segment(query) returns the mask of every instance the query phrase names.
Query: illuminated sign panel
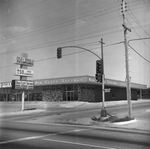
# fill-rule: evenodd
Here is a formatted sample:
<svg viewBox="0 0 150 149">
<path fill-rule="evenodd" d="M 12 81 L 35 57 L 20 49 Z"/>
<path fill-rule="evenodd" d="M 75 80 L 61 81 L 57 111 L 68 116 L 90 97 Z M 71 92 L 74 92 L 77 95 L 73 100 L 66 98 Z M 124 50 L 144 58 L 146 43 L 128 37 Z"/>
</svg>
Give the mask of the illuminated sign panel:
<svg viewBox="0 0 150 149">
<path fill-rule="evenodd" d="M 22 76 L 26 76 L 31 77 L 33 76 L 33 72 L 34 71 L 25 69 L 17 68 L 16 69 L 16 75 Z"/>
<path fill-rule="evenodd" d="M 34 88 L 34 82 L 32 81 L 24 81 L 16 80 L 12 80 L 12 89 L 28 89 L 29 91 L 29 89 L 33 90 Z"/>
<path fill-rule="evenodd" d="M 16 60 L 16 64 L 22 65 L 31 66 L 29 67 L 33 66 L 34 62 L 34 60 L 28 59 L 24 57 L 19 57 L 17 56 Z"/>
</svg>

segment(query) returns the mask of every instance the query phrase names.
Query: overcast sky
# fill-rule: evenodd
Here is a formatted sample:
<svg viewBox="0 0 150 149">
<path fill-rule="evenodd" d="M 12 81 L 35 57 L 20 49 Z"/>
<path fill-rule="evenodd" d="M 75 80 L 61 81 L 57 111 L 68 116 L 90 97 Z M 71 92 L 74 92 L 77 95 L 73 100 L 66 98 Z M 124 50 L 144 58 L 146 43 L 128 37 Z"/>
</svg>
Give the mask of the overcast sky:
<svg viewBox="0 0 150 149">
<path fill-rule="evenodd" d="M 63 54 L 62 59 L 57 59 L 57 47 L 64 46 L 80 46 L 91 50 L 100 56 L 100 41 L 102 37 L 104 41 L 104 58 L 105 76 L 106 78 L 125 81 L 126 76 L 125 65 L 125 48 L 122 42 L 124 40 L 122 22 L 123 22 L 121 10 L 121 0 L 0 0 L 0 82 L 10 81 L 13 79 L 19 79 L 19 77 L 15 76 L 15 71 L 19 66 L 14 64 L 18 55 L 19 57 L 21 53 L 27 53 L 29 58 L 34 60 L 34 66 L 27 68 L 34 71 L 34 75 L 32 79 L 38 79 L 53 78 L 75 76 L 86 75 L 95 76 L 96 68 L 95 64 L 97 59 L 95 55 L 77 48 L 73 48 L 63 49 Z M 129 66 L 131 81 L 135 83 L 146 84 L 150 88 L 150 39 L 145 40 L 141 40 L 129 42 L 133 49 L 129 48 Z M 150 37 L 150 0 L 126 0 L 127 4 L 126 21 L 127 26 L 131 28 L 132 32 L 128 32 L 127 36 L 128 40 L 133 39 L 146 38 Z"/>
</svg>

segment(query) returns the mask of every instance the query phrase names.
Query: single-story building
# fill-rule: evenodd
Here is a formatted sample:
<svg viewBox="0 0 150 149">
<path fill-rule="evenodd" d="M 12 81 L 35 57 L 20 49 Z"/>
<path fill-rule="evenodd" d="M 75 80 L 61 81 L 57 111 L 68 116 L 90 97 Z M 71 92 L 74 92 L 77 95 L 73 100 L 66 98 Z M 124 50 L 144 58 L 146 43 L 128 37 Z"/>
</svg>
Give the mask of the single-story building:
<svg viewBox="0 0 150 149">
<path fill-rule="evenodd" d="M 142 98 L 145 99 L 150 99 L 150 88 L 146 88 L 148 89 L 143 90 L 142 94 Z M 140 93 L 139 92 L 139 94 L 140 94 Z"/>
<path fill-rule="evenodd" d="M 82 101 L 97 102 L 101 102 L 102 100 L 102 83 L 96 81 L 95 77 L 91 76 L 76 76 L 74 77 L 55 78 L 34 80 L 34 89 L 32 90 L 25 90 L 25 100 L 30 101 L 40 101 L 44 100 L 49 101 Z M 115 80 L 109 79 L 105 79 L 105 100 L 107 101 L 120 100 L 126 100 L 126 82 L 122 81 Z M 0 101 L 21 101 L 21 98 L 22 90 L 16 89 L 12 89 L 12 86 L 11 82 L 1 82 L 0 85 Z M 132 100 L 136 100 L 140 98 L 142 98 L 142 90 L 146 90 L 147 86 L 142 84 L 131 83 L 131 98 Z"/>
</svg>

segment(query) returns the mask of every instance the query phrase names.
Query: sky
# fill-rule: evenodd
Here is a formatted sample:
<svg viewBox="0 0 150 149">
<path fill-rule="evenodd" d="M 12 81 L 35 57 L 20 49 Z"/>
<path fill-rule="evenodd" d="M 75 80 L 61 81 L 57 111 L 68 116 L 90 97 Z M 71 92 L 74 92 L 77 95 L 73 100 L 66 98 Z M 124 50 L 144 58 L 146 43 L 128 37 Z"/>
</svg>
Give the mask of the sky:
<svg viewBox="0 0 150 149">
<path fill-rule="evenodd" d="M 101 45 L 99 41 L 103 39 L 104 43 L 103 47 L 104 61 L 104 68 L 105 78 L 117 80 L 125 81 L 126 77 L 125 48 L 123 41 L 124 41 L 123 21 L 121 9 L 121 0 L 0 0 L 0 82 L 5 82 L 10 81 L 13 79 L 19 79 L 19 77 L 15 75 L 16 68 L 19 68 L 19 65 L 15 65 L 16 57 L 21 55 L 21 53 L 27 53 L 29 58 L 34 60 L 34 67 L 28 67 L 28 69 L 34 71 L 34 76 L 31 78 L 27 78 L 30 80 L 65 77 L 86 75 L 95 76 L 96 70 L 96 61 L 98 58 L 93 54 L 82 49 L 76 48 L 62 48 L 62 59 L 57 59 L 57 47 L 74 46 L 79 46 L 90 50 L 101 57 Z M 127 5 L 126 18 L 126 26 L 132 30 L 127 32 L 127 38 L 131 47 L 128 47 L 129 51 L 129 74 L 131 78 L 131 82 L 135 83 L 144 84 L 150 87 L 150 39 L 141 39 L 144 38 L 150 38 L 150 0 L 126 0 Z"/>
</svg>

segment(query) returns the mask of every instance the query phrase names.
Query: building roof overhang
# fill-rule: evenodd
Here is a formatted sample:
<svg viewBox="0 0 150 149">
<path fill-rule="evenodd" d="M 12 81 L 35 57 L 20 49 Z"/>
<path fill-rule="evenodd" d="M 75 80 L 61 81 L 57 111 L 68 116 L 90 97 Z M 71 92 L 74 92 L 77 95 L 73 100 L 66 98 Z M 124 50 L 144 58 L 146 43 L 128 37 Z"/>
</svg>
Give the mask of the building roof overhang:
<svg viewBox="0 0 150 149">
<path fill-rule="evenodd" d="M 53 78 L 43 79 L 33 80 L 34 82 L 34 86 L 38 86 L 55 85 L 61 85 L 65 84 L 63 85 L 70 84 L 81 84 L 98 85 L 102 85 L 102 83 L 96 81 L 95 77 L 91 76 L 75 76 L 73 77 L 67 77 L 57 78 Z M 126 87 L 126 82 L 124 81 L 115 80 L 109 79 L 105 79 L 105 86 L 120 87 Z M 140 89 L 146 89 L 147 87 L 146 85 L 134 83 L 131 83 L 131 88 Z M 0 88 L 10 88 L 11 86 L 11 82 L 4 82 L 0 83 Z"/>
</svg>

